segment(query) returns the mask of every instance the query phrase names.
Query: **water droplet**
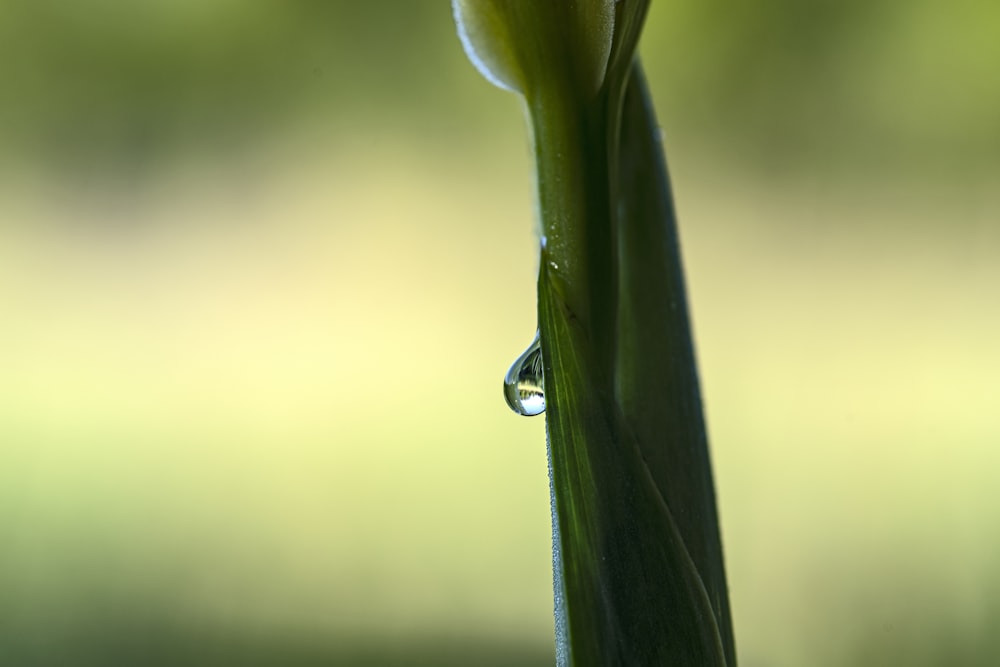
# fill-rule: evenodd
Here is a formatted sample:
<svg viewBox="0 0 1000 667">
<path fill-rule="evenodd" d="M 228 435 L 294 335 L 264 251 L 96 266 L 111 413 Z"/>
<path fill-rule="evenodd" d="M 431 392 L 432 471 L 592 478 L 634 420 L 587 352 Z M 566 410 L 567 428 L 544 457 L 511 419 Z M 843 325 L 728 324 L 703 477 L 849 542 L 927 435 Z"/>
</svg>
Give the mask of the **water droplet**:
<svg viewBox="0 0 1000 667">
<path fill-rule="evenodd" d="M 544 384 L 544 378 L 539 334 L 536 332 L 535 338 L 526 350 L 517 358 L 508 371 L 504 380 L 504 395 L 509 406 L 517 413 L 524 416 L 536 416 L 545 411 Z"/>
</svg>

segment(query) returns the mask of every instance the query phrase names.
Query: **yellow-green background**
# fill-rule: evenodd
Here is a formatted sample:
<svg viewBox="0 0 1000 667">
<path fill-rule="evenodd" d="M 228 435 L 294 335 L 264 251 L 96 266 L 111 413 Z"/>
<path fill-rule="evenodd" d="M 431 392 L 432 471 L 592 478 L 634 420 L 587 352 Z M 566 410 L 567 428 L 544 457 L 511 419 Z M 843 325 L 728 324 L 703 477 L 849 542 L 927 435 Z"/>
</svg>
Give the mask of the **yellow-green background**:
<svg viewBox="0 0 1000 667">
<path fill-rule="evenodd" d="M 532 164 L 519 102 L 484 82 L 462 55 L 446 2 L 6 0 L 0 4 L 0 665 L 542 665 L 552 663 L 549 516 L 543 421 L 513 416 L 501 399 L 502 372 L 535 332 Z M 716 477 L 739 653 L 745 667 L 853 665 L 993 665 L 1000 650 L 1000 87 L 1000 4 L 986 0 L 660 2 L 652 7 L 643 47 L 674 178 Z"/>
</svg>

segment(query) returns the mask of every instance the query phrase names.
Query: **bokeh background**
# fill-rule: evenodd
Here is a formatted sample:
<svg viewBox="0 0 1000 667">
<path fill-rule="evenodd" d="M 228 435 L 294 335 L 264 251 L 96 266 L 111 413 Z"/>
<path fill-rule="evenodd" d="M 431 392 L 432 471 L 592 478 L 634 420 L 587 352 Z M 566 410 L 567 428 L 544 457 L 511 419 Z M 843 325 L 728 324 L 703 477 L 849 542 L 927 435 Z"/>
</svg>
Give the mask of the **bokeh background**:
<svg viewBox="0 0 1000 667">
<path fill-rule="evenodd" d="M 487 84 L 465 61 L 446 2 L 6 0 L 0 4 L 0 664 L 5 666 L 178 665 L 544 665 L 553 663 L 548 503 L 543 420 L 515 417 L 501 399 L 501 375 L 533 335 L 535 250 L 531 161 L 519 101 Z M 674 178 L 715 468 L 739 652 L 745 667 L 864 665 L 993 665 L 1000 650 L 1000 9 L 996 2 L 765 0 L 742 2 L 654 2 L 642 46 Z"/>
</svg>

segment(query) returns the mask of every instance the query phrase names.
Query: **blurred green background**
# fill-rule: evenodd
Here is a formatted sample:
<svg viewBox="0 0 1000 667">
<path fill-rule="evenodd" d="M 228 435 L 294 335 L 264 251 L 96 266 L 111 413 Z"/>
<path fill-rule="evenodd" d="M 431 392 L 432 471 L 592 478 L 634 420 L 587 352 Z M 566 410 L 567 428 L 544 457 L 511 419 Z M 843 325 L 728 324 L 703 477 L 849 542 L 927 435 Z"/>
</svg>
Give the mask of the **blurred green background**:
<svg viewBox="0 0 1000 667">
<path fill-rule="evenodd" d="M 490 87 L 464 59 L 446 2 L 4 0 L 0 5 L 0 665 L 552 665 L 549 504 L 542 421 L 513 416 L 501 399 L 501 376 L 535 331 L 532 162 L 518 99 Z M 654 2 L 642 47 L 673 171 L 716 474 L 739 651 L 743 667 L 854 665 L 993 665 L 1000 650 L 1000 490 L 1000 4 L 986 0 L 768 1 Z"/>
</svg>

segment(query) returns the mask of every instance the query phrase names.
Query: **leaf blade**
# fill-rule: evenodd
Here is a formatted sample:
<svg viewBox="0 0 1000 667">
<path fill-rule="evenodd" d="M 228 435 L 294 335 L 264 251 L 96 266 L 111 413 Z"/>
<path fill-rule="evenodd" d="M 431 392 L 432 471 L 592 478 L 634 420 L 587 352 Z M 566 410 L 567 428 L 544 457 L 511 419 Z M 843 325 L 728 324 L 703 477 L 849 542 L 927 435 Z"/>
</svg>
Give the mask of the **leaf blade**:
<svg viewBox="0 0 1000 667">
<path fill-rule="evenodd" d="M 567 651 L 572 665 L 633 665 L 662 664 L 725 665 L 724 653 L 707 593 L 674 521 L 646 467 L 638 447 L 600 378 L 590 338 L 570 311 L 543 268 L 539 288 L 539 306 L 546 377 L 547 415 L 555 503 L 559 526 L 562 579 L 566 594 Z"/>
<path fill-rule="evenodd" d="M 636 64 L 629 80 L 623 104 L 618 170 L 617 246 L 619 255 L 618 316 L 615 388 L 616 400 L 641 445 L 642 455 L 667 506 L 673 510 L 681 534 L 709 594 L 729 665 L 736 662 L 714 487 L 689 315 L 673 200 L 655 116 L 640 66 Z"/>
</svg>

